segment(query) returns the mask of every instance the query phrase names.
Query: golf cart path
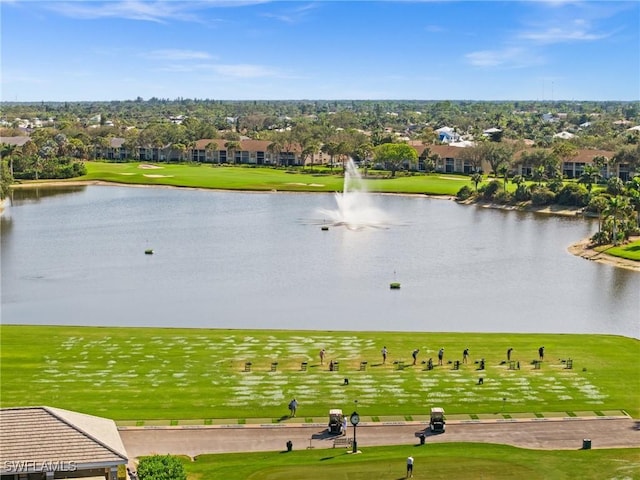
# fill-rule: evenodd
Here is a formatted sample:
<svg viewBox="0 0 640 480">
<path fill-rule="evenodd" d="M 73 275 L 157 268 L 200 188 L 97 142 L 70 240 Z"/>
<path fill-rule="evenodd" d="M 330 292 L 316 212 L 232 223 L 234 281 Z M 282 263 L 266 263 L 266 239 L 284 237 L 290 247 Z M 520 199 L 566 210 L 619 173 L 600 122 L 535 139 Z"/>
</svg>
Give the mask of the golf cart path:
<svg viewBox="0 0 640 480">
<path fill-rule="evenodd" d="M 576 450 L 582 448 L 584 440 L 590 440 L 592 448 L 619 448 L 640 447 L 640 421 L 627 417 L 576 417 L 571 419 L 513 420 L 499 422 L 493 421 L 447 421 L 445 434 L 429 434 L 426 422 L 401 422 L 383 425 L 367 423 L 358 425 L 356 434 L 358 449 L 363 450 L 368 446 L 397 445 L 419 445 L 419 434 L 426 434 L 426 444 L 445 442 L 473 442 L 503 444 L 532 449 L 561 449 Z M 293 450 L 312 448 L 333 448 L 334 440 L 340 436 L 328 434 L 326 425 L 316 424 L 290 424 L 284 425 L 264 424 L 260 425 L 243 425 L 167 427 L 119 427 L 120 435 L 131 461 L 141 456 L 157 454 L 187 455 L 192 458 L 200 454 L 267 451 L 284 451 L 289 440 L 293 443 Z M 353 438 L 353 427 L 349 425 L 347 437 Z M 345 449 L 337 445 L 336 449 Z"/>
</svg>

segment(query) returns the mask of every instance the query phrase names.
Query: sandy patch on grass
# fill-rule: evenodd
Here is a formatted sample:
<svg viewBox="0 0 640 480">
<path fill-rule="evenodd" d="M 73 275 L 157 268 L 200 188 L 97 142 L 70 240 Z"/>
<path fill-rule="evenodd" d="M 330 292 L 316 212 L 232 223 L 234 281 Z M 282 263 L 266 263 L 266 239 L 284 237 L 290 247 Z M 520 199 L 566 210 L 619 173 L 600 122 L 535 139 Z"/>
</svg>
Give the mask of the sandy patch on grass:
<svg viewBox="0 0 640 480">
<path fill-rule="evenodd" d="M 118 174 L 122 175 L 131 176 L 131 175 L 135 175 L 135 173 L 131 172 L 121 172 Z"/>
<path fill-rule="evenodd" d="M 138 167 L 138 168 L 143 169 L 161 169 L 165 167 L 155 165 L 145 164 L 140 164 Z"/>
<path fill-rule="evenodd" d="M 173 175 L 169 175 L 151 174 L 145 174 L 142 176 L 149 178 L 166 178 L 173 177 Z"/>
<path fill-rule="evenodd" d="M 313 183 L 309 184 L 300 182 L 290 182 L 286 184 L 289 185 L 299 186 L 318 187 L 322 187 L 325 185 L 323 184 L 317 184 Z"/>
</svg>

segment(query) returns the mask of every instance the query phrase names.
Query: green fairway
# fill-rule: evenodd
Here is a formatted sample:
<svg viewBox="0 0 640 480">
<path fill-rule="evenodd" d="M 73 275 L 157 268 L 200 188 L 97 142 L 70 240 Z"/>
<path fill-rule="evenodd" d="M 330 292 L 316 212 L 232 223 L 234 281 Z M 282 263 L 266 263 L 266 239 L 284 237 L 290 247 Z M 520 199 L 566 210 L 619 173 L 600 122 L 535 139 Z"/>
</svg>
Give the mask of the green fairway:
<svg viewBox="0 0 640 480">
<path fill-rule="evenodd" d="M 587 480 L 618 479 L 640 479 L 640 449 L 553 451 L 528 450 L 507 446 L 480 444 L 451 444 L 428 444 L 422 447 L 410 446 L 378 447 L 362 448 L 363 453 L 356 455 L 346 453 L 344 449 L 332 450 L 302 450 L 285 453 L 281 452 L 210 455 L 198 456 L 194 462 L 185 459 L 184 465 L 190 480 L 201 480 L 214 478 L 264 480 L 304 479 L 309 480 L 340 479 L 344 480 L 401 479 L 405 477 L 407 456 L 414 457 L 414 479 L 445 480 L 491 479 L 546 480 L 576 479 Z"/>
<path fill-rule="evenodd" d="M 623 409 L 636 418 L 640 415 L 637 393 L 640 389 L 639 341 L 635 339 L 602 335 L 419 333 L 230 330 L 1 325 L 1 406 L 49 405 L 122 420 L 138 421 L 155 419 L 213 421 L 217 419 L 238 419 L 242 422 L 258 414 L 274 422 L 286 417 L 288 401 L 294 397 L 300 402 L 298 422 L 313 417 L 325 417 L 329 408 L 349 409 L 356 399 L 362 416 L 397 416 L 401 419 L 419 419 L 432 405 L 445 406 L 448 414 L 500 414 L 516 415 L 520 412 L 557 412 L 562 416 L 584 411 L 601 412 Z M 454 369 L 453 361 L 461 360 L 464 348 L 470 348 L 469 363 Z M 539 369 L 533 363 L 542 344 L 546 347 L 545 357 Z M 383 366 L 379 349 L 386 345 L 389 351 L 388 363 Z M 437 366 L 437 352 L 440 347 L 446 348 L 443 366 Z M 506 349 L 512 346 L 514 365 L 506 364 Z M 420 348 L 417 365 L 411 366 L 411 351 Z M 328 361 L 339 361 L 339 371 L 328 371 Z M 319 349 L 327 349 L 325 365 L 320 365 Z M 425 368 L 429 357 L 436 365 L 432 371 Z M 485 360 L 485 370 L 479 370 L 481 358 Z M 568 359 L 573 361 L 572 369 L 566 368 Z"/>
<path fill-rule="evenodd" d="M 129 184 L 166 185 L 231 190 L 264 191 L 273 191 L 335 192 L 343 190 L 343 179 L 341 169 L 336 169 L 332 172 L 324 167 L 316 169 L 316 173 L 301 173 L 296 170 L 288 170 L 263 167 L 237 167 L 210 165 L 118 163 L 94 162 L 86 162 L 87 175 L 73 180 L 97 180 Z M 471 184 L 468 177 L 451 175 L 435 175 L 399 176 L 395 178 L 368 179 L 365 183 L 369 191 L 384 193 L 407 193 L 441 195 L 455 195 L 462 185 Z"/>
<path fill-rule="evenodd" d="M 638 241 L 631 242 L 627 244 L 614 247 L 597 248 L 597 250 L 602 251 L 607 254 L 618 257 L 632 260 L 636 261 L 640 261 L 640 240 L 636 240 Z"/>
</svg>

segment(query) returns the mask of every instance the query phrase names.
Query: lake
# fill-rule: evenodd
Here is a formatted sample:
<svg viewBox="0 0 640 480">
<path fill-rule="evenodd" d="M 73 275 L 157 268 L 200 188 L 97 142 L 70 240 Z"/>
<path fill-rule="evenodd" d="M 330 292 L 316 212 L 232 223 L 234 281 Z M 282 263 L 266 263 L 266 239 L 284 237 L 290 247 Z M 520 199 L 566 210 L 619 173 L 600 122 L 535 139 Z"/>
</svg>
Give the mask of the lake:
<svg viewBox="0 0 640 480">
<path fill-rule="evenodd" d="M 465 206 L 452 201 L 416 196 L 376 195 L 369 198 L 387 219 L 379 227 L 353 230 L 333 225 L 326 231 L 327 213 L 337 208 L 334 194 L 243 193 L 170 188 L 143 188 L 112 186 L 85 186 L 16 191 L 1 219 L 2 323 L 31 324 L 331 330 L 578 333 L 605 333 L 640 338 L 640 274 L 569 255 L 567 246 L 593 234 L 598 227 L 595 220 Z M 388 288 L 393 281 L 402 283 L 399 291 Z"/>
</svg>

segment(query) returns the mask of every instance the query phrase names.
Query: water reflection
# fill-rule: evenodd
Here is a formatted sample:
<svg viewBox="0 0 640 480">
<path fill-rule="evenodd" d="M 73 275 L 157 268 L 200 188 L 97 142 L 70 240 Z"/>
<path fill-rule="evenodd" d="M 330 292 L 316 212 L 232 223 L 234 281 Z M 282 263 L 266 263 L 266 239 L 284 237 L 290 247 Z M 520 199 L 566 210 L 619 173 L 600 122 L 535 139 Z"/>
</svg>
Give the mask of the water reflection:
<svg viewBox="0 0 640 480">
<path fill-rule="evenodd" d="M 71 186 L 62 185 L 58 186 L 53 186 L 12 189 L 9 198 L 10 205 L 19 205 L 28 202 L 38 202 L 44 199 L 57 196 L 65 196 L 84 191 L 88 187 L 84 186 Z"/>
</svg>

